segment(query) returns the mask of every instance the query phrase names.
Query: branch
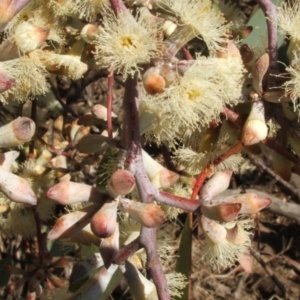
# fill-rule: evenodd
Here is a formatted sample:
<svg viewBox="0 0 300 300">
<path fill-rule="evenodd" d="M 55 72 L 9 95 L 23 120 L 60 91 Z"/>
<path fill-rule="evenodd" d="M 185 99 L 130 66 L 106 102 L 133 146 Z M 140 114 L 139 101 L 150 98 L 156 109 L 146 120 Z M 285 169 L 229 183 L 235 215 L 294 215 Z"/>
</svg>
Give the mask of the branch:
<svg viewBox="0 0 300 300">
<path fill-rule="evenodd" d="M 269 73 L 269 88 L 272 87 L 276 86 L 276 84 L 274 80 L 270 79 L 270 73 L 273 74 L 278 74 L 278 60 L 277 37 L 277 14 L 276 7 L 272 2 L 271 0 L 257 0 L 257 2 L 263 11 L 266 17 L 267 17 L 268 41 L 268 47 L 270 59 L 270 65 L 268 73 Z"/>
<path fill-rule="evenodd" d="M 113 90 L 114 78 L 113 71 L 108 77 L 108 82 L 107 101 L 107 125 L 108 137 L 110 138 L 114 137 L 112 135 L 113 128 L 112 127 L 112 108 L 113 94 Z"/>
<path fill-rule="evenodd" d="M 138 189 L 140 194 L 141 200 L 144 203 L 153 202 L 152 196 L 148 194 L 144 188 L 143 182 L 149 180 L 145 171 L 142 160 L 140 134 L 139 126 L 138 103 L 138 85 L 137 74 L 133 77 L 127 77 L 125 84 L 125 90 L 123 104 L 124 115 L 123 122 L 123 132 L 121 144 L 129 153 L 128 160 L 130 163 L 130 168 L 133 172 L 135 176 Z M 157 290 L 158 298 L 161 300 L 171 300 L 167 286 L 167 281 L 157 252 L 156 241 L 156 228 L 147 228 L 143 226 L 141 232 L 139 239 L 140 243 L 144 246 L 147 254 L 147 266 Z M 142 177 L 144 181 L 140 181 L 140 177 Z"/>
</svg>

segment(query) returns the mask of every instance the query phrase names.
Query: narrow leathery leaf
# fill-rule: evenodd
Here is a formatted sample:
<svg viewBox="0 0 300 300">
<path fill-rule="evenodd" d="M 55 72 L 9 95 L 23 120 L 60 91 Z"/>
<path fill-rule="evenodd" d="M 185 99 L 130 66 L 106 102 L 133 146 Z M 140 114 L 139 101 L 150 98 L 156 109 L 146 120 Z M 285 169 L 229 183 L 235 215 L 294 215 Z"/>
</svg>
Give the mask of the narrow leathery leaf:
<svg viewBox="0 0 300 300">
<path fill-rule="evenodd" d="M 119 206 L 122 211 L 128 213 L 132 219 L 138 222 L 144 226 L 152 228 L 152 227 L 156 227 L 164 223 L 167 219 L 165 214 L 163 210 L 157 205 L 153 203 L 143 203 L 134 201 L 127 199 L 121 199 L 120 202 Z"/>
<path fill-rule="evenodd" d="M 80 139 L 76 145 L 76 149 L 80 152 L 88 154 L 91 154 L 96 152 L 103 151 L 109 146 L 116 146 L 116 142 L 115 142 L 111 139 L 107 138 L 106 136 L 100 135 L 90 134 L 92 135 L 87 135 Z"/>
<path fill-rule="evenodd" d="M 200 199 L 206 201 L 204 200 L 209 200 L 211 199 L 221 192 L 227 189 L 230 183 L 231 175 L 232 177 L 233 171 L 231 170 L 226 170 L 222 171 L 219 171 L 214 174 L 213 177 L 208 180 L 204 185 L 201 190 L 199 194 Z"/>
<path fill-rule="evenodd" d="M 11 173 L 0 167 L 0 190 L 11 200 L 15 202 L 22 203 L 24 203 L 32 205 L 36 205 L 37 203 L 37 198 L 34 192 L 27 181 L 24 179 L 12 173 Z"/>
<path fill-rule="evenodd" d="M 105 199 L 105 195 L 95 188 L 87 184 L 68 181 L 63 181 L 50 188 L 47 192 L 47 197 L 63 205 L 67 205 L 76 203 L 80 202 L 93 201 L 98 202 L 100 205 Z"/>
<path fill-rule="evenodd" d="M 184 226 L 184 227 L 181 233 L 180 246 L 179 244 L 178 256 L 176 264 L 175 271 L 184 274 L 188 279 L 190 275 L 192 260 L 191 262 L 192 244 L 192 235 L 190 225 L 190 217 L 188 213 Z M 173 297 L 177 300 L 188 300 L 190 299 L 189 294 L 189 286 L 187 285 L 183 290 L 183 294 L 180 298 L 176 297 Z"/>
<path fill-rule="evenodd" d="M 210 206 L 206 205 L 204 201 L 201 206 L 201 211 L 203 215 L 210 219 L 221 222 L 229 222 L 235 220 L 241 210 L 242 204 L 238 203 L 223 203 L 218 205 L 214 205 Z"/>
<path fill-rule="evenodd" d="M 119 228 L 118 223 L 115 231 L 111 237 L 105 238 L 101 240 L 100 249 L 100 253 L 102 257 L 104 262 L 104 266 L 108 269 L 112 263 L 115 256 L 118 252 L 119 248 L 119 238 L 120 234 L 119 232 Z"/>
<path fill-rule="evenodd" d="M 97 237 L 102 238 L 107 238 L 113 235 L 118 225 L 116 218 L 117 218 L 117 205 L 118 207 L 117 201 L 111 200 L 113 201 L 106 201 L 101 208 L 101 209 L 96 212 L 91 221 L 91 229 L 92 231 Z"/>
<path fill-rule="evenodd" d="M 92 217 L 97 211 L 101 205 L 95 204 L 90 206 L 89 206 L 77 211 L 72 212 L 68 214 L 64 215 L 57 220 L 53 227 L 49 232 L 47 236 L 48 240 L 54 240 L 60 238 L 68 238 L 74 235 L 89 223 Z"/>
<path fill-rule="evenodd" d="M 110 196 L 114 198 L 118 197 L 120 195 L 124 196 L 132 192 L 135 186 L 135 180 L 134 175 L 130 172 L 126 170 L 120 170 L 122 169 L 115 171 L 110 178 L 108 182 L 107 190 Z"/>
</svg>

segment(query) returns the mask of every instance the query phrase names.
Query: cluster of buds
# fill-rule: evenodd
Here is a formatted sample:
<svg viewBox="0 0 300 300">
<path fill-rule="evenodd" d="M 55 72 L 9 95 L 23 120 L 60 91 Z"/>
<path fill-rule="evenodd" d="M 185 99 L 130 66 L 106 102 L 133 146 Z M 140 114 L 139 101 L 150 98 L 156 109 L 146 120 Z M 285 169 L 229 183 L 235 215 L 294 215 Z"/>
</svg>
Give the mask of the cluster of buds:
<svg viewBox="0 0 300 300">
<path fill-rule="evenodd" d="M 201 210 L 200 225 L 205 236 L 206 243 L 203 254 L 204 260 L 208 261 L 213 268 L 227 268 L 243 257 L 244 254 L 248 252 L 248 249 L 251 244 L 250 237 L 251 233 L 250 229 L 254 226 L 252 220 L 241 218 L 242 215 L 250 215 L 255 214 L 272 203 L 269 198 L 259 196 L 253 193 L 248 193 L 226 196 L 221 193 L 227 189 L 229 185 L 232 174 L 231 170 L 227 170 L 217 172 L 207 181 L 201 190 L 199 195 L 201 203 Z"/>
</svg>

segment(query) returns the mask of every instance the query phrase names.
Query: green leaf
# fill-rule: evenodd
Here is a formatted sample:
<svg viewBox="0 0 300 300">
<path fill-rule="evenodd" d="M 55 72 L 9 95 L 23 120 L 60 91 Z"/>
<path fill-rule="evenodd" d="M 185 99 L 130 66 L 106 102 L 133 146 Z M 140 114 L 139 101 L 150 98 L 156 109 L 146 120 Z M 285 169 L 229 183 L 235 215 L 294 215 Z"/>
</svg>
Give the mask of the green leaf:
<svg viewBox="0 0 300 300">
<path fill-rule="evenodd" d="M 191 254 L 192 240 L 191 231 L 189 223 L 190 223 L 190 217 L 188 213 L 182 233 L 181 238 L 179 249 L 179 258 L 177 259 L 176 268 L 175 267 L 176 272 L 179 272 L 185 275 L 187 279 L 188 279 L 190 275 L 191 265 Z M 178 297 L 174 297 L 174 299 L 183 300 L 189 300 L 189 287 L 187 284 L 183 291 L 184 294 L 179 298 Z"/>
<path fill-rule="evenodd" d="M 253 30 L 249 36 L 242 40 L 243 43 L 247 44 L 252 47 L 259 47 L 263 46 L 267 47 L 268 36 L 266 19 L 264 14 L 262 10 L 260 9 L 258 5 L 257 4 L 253 10 L 253 11 L 247 24 L 247 26 L 252 26 Z M 280 33 L 278 33 L 278 45 L 279 47 L 282 43 L 284 39 L 284 35 Z M 272 0 L 272 1 L 276 6 L 280 6 L 280 4 L 284 1 L 282 0 Z"/>
</svg>

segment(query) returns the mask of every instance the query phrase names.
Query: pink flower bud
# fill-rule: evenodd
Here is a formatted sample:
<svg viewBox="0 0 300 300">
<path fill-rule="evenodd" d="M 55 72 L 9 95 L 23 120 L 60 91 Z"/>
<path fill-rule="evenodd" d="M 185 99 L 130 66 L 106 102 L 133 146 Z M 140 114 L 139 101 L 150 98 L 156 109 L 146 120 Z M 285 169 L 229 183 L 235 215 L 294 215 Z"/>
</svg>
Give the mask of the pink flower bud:
<svg viewBox="0 0 300 300">
<path fill-rule="evenodd" d="M 80 35 L 85 42 L 91 44 L 97 39 L 97 35 L 99 34 L 100 30 L 98 26 L 91 24 L 86 24 L 82 29 L 80 33 Z"/>
<path fill-rule="evenodd" d="M 107 108 L 104 106 L 100 104 L 97 104 L 93 106 L 91 111 L 93 116 L 98 119 L 100 120 L 107 121 Z M 112 117 L 116 118 L 118 116 L 112 112 Z"/>
<path fill-rule="evenodd" d="M 74 235 L 89 223 L 95 212 L 99 209 L 99 205 L 95 204 L 84 208 L 78 211 L 75 211 L 62 216 L 56 222 L 53 227 L 49 232 L 47 236 L 48 240 L 54 240 L 60 238 L 68 238 Z"/>
<path fill-rule="evenodd" d="M 16 175 L 9 172 L 2 168 L 0 168 L 0 190 L 11 200 L 15 202 L 22 203 L 24 203 L 32 205 L 36 205 L 37 203 L 37 199 L 35 194 L 26 180 Z"/>
<path fill-rule="evenodd" d="M 103 267 L 76 292 L 77 293 L 71 296 L 75 299 L 81 298 L 83 294 L 84 295 L 84 299 L 99 299 L 99 296 L 95 297 L 95 295 L 102 295 L 106 290 L 112 278 L 120 266 L 112 264 L 108 269 L 107 269 Z"/>
<path fill-rule="evenodd" d="M 225 240 L 227 235 L 227 231 L 225 227 L 222 225 L 210 219 L 209 219 L 202 215 L 200 218 L 201 226 L 205 234 L 210 240 L 212 243 L 217 244 L 221 243 Z"/>
<path fill-rule="evenodd" d="M 100 209 L 93 217 L 91 221 L 91 229 L 92 231 L 97 237 L 102 238 L 107 238 L 113 235 L 118 225 L 117 224 L 117 201 L 106 201 Z"/>
<path fill-rule="evenodd" d="M 112 263 L 114 261 L 113 260 L 118 252 L 119 248 L 119 227 L 117 223 L 116 229 L 113 234 L 113 235 L 107 238 L 103 238 L 101 241 L 100 248 L 100 253 L 102 257 L 104 262 L 104 266 L 108 269 Z"/>
<path fill-rule="evenodd" d="M 256 195 L 258 194 L 252 193 L 243 193 L 245 194 L 233 195 L 235 196 L 230 196 L 223 198 L 219 198 L 213 200 L 214 204 L 227 203 L 240 203 L 242 206 L 240 212 L 240 214 L 251 214 L 256 213 L 263 209 L 271 204 L 271 200 L 266 197 Z"/>
<path fill-rule="evenodd" d="M 204 185 L 201 190 L 199 194 L 200 199 L 203 200 L 209 200 L 216 196 L 218 194 L 224 191 L 228 188 L 233 171 L 231 170 L 225 170 L 223 171 L 219 171 L 214 174 Z"/>
<path fill-rule="evenodd" d="M 126 170 L 122 170 L 120 169 L 113 173 L 108 182 L 107 190 L 110 196 L 114 198 L 118 197 L 120 195 L 124 196 L 132 192 L 135 186 L 135 180 L 134 175 L 130 172 Z"/>
<path fill-rule="evenodd" d="M 134 201 L 127 199 L 122 199 L 120 200 L 120 204 L 119 206 L 122 211 L 128 213 L 132 219 L 138 222 L 144 226 L 152 228 L 152 227 L 156 227 L 162 224 L 166 221 L 166 216 L 163 210 L 157 205 L 153 203 L 142 203 Z"/>
<path fill-rule="evenodd" d="M 210 219 L 221 222 L 229 222 L 235 220 L 238 215 L 241 209 L 242 205 L 239 203 L 224 203 L 217 205 L 212 205 L 208 206 L 204 204 L 205 202 L 201 205 L 201 211 L 203 215 Z"/>
<path fill-rule="evenodd" d="M 8 76 L 5 72 L 6 71 L 0 70 L 0 93 L 1 93 L 14 87 L 15 85 L 15 79 L 12 78 Z"/>
<path fill-rule="evenodd" d="M 178 181 L 180 177 L 178 174 L 167 169 L 161 165 L 146 152 L 147 151 L 142 150 L 143 163 L 148 176 L 153 185 L 158 188 L 167 188 L 171 186 Z"/>
<path fill-rule="evenodd" d="M 35 132 L 35 123 L 30 119 L 26 117 L 18 117 L 18 118 L 5 125 L 1 127 L 0 128 L 0 147 L 4 147 L 4 148 L 22 145 L 22 144 L 31 140 Z"/>
<path fill-rule="evenodd" d="M 63 205 L 67 205 L 76 203 L 80 202 L 93 201 L 97 202 L 102 203 L 104 195 L 94 187 L 86 184 L 67 181 L 64 181 L 57 184 L 50 188 L 47 192 L 47 197 Z"/>
</svg>

